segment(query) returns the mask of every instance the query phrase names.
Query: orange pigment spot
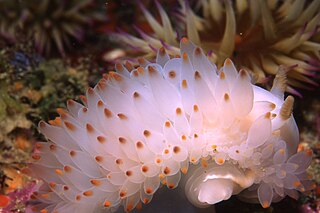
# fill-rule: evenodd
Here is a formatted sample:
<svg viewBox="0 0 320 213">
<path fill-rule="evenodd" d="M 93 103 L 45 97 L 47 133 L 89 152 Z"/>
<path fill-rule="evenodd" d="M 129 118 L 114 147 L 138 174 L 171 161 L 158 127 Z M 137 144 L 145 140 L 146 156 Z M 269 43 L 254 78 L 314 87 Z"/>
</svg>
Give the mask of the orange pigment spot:
<svg viewBox="0 0 320 213">
<path fill-rule="evenodd" d="M 122 64 L 118 63 L 114 66 L 116 66 L 116 70 L 121 71 L 123 71 L 123 67 Z"/>
<path fill-rule="evenodd" d="M 125 144 L 126 143 L 126 139 L 122 137 L 118 137 L 120 138 L 118 139 L 121 144 Z"/>
<path fill-rule="evenodd" d="M 217 161 L 218 165 L 219 163 L 220 165 L 224 163 L 224 159 L 222 158 L 218 158 Z"/>
<path fill-rule="evenodd" d="M 64 165 L 64 171 L 66 172 L 70 172 L 71 171 L 71 167 L 66 165 L 65 167 Z"/>
<path fill-rule="evenodd" d="M 143 65 L 146 61 L 143 57 L 141 57 L 137 59 L 138 61 L 138 63 Z"/>
<path fill-rule="evenodd" d="M 42 128 L 45 128 L 46 127 L 46 123 L 44 121 L 40 121 L 39 125 L 41 129 Z"/>
<path fill-rule="evenodd" d="M 159 177 L 161 179 L 165 178 L 165 176 L 162 172 L 161 174 L 160 172 Z"/>
<path fill-rule="evenodd" d="M 164 47 L 161 47 L 159 50 L 160 55 L 163 56 L 164 56 L 166 52 Z"/>
<path fill-rule="evenodd" d="M 35 161 L 36 159 L 36 161 L 41 159 L 41 156 L 37 154 L 32 154 L 31 158 L 32 157 Z"/>
<path fill-rule="evenodd" d="M 109 74 L 114 80 L 118 81 L 118 82 L 122 80 L 122 77 L 118 74 L 115 72 L 109 72 Z"/>
<path fill-rule="evenodd" d="M 59 117 L 57 117 L 53 120 L 49 120 L 49 122 L 51 125 L 58 126 L 62 126 L 61 123 L 62 125 L 61 120 L 61 118 Z"/>
<path fill-rule="evenodd" d="M 173 70 L 172 70 L 168 73 L 169 75 L 169 77 L 173 79 L 174 78 L 176 77 L 176 72 Z"/>
<path fill-rule="evenodd" d="M 55 173 L 59 175 L 63 175 L 63 172 L 59 169 L 55 169 Z"/>
<path fill-rule="evenodd" d="M 103 157 L 101 156 L 96 156 L 95 159 L 97 162 L 102 162 L 103 161 Z"/>
<path fill-rule="evenodd" d="M 188 169 L 186 167 L 182 167 L 184 168 L 181 168 L 181 172 L 184 174 L 186 174 Z"/>
<path fill-rule="evenodd" d="M 94 92 L 93 88 L 89 87 L 88 90 L 87 90 L 89 95 L 93 95 L 94 93 Z"/>
<path fill-rule="evenodd" d="M 166 121 L 165 124 L 165 126 L 169 128 L 171 125 L 172 124 L 168 121 Z"/>
<path fill-rule="evenodd" d="M 125 66 L 129 72 L 130 71 L 133 70 L 134 67 L 133 66 L 129 61 L 126 61 Z"/>
<path fill-rule="evenodd" d="M 129 177 L 130 176 L 132 176 L 132 171 L 126 171 L 126 175 Z"/>
<path fill-rule="evenodd" d="M 69 187 L 67 186 L 63 186 L 63 190 L 65 191 L 69 190 Z"/>
<path fill-rule="evenodd" d="M 129 212 L 133 210 L 133 204 L 129 203 L 128 202 L 126 209 L 127 212 Z"/>
<path fill-rule="evenodd" d="M 182 140 L 186 140 L 187 139 L 185 135 L 182 135 L 181 138 Z"/>
<path fill-rule="evenodd" d="M 40 196 L 43 198 L 48 199 L 49 198 L 49 194 L 41 194 Z"/>
<path fill-rule="evenodd" d="M 143 133 L 145 137 L 149 137 L 151 135 L 150 131 L 146 130 L 145 129 Z"/>
<path fill-rule="evenodd" d="M 142 208 L 142 204 L 143 203 L 139 202 L 136 207 L 137 210 L 141 210 Z"/>
<path fill-rule="evenodd" d="M 268 201 L 263 201 L 262 206 L 264 208 L 268 208 L 269 206 L 269 205 Z"/>
<path fill-rule="evenodd" d="M 169 150 L 167 149 L 165 149 L 164 152 L 164 154 L 169 154 Z"/>
<path fill-rule="evenodd" d="M 181 107 L 180 109 L 179 106 L 176 110 L 176 114 L 179 115 L 183 114 L 182 113 Z"/>
<path fill-rule="evenodd" d="M 224 95 L 224 99 L 225 101 L 229 101 L 230 97 L 229 97 L 228 93 L 225 93 Z"/>
<path fill-rule="evenodd" d="M 221 80 L 224 80 L 225 78 L 225 73 L 222 71 L 219 76 Z"/>
<path fill-rule="evenodd" d="M 99 100 L 97 104 L 98 107 L 102 107 L 104 105 L 102 100 Z"/>
<path fill-rule="evenodd" d="M 86 126 L 87 132 L 91 133 L 94 132 L 94 129 L 91 124 L 87 123 Z"/>
<path fill-rule="evenodd" d="M 232 62 L 228 57 L 225 62 L 226 65 L 231 65 L 232 63 Z"/>
<path fill-rule="evenodd" d="M 119 194 L 121 198 L 124 198 L 126 196 L 126 192 L 125 191 L 121 191 Z"/>
<path fill-rule="evenodd" d="M 101 181 L 100 180 L 92 179 L 94 180 L 90 180 L 91 184 L 97 186 L 101 185 Z"/>
<path fill-rule="evenodd" d="M 83 108 L 82 109 L 83 113 L 85 113 L 89 110 L 85 107 Z"/>
<path fill-rule="evenodd" d="M 136 146 L 138 149 L 143 148 L 143 143 L 140 141 L 139 140 L 136 144 Z"/>
<path fill-rule="evenodd" d="M 84 95 L 80 95 L 79 97 L 84 104 L 88 103 L 87 102 L 87 99 Z"/>
<path fill-rule="evenodd" d="M 98 136 L 97 138 L 98 142 L 102 144 L 106 142 L 106 138 L 102 136 Z"/>
<path fill-rule="evenodd" d="M 169 183 L 167 184 L 170 189 L 173 189 L 175 186 L 175 184 L 171 183 Z"/>
<path fill-rule="evenodd" d="M 156 163 L 160 164 L 161 163 L 161 159 L 157 158 L 159 159 L 156 159 Z"/>
<path fill-rule="evenodd" d="M 56 146 L 53 144 L 52 143 L 49 147 L 50 150 L 52 151 L 56 150 Z"/>
<path fill-rule="evenodd" d="M 307 156 L 312 156 L 313 155 L 313 151 L 311 149 L 307 149 L 309 150 L 305 150 L 307 151 L 305 152 Z"/>
<path fill-rule="evenodd" d="M 268 119 L 272 118 L 271 117 L 271 112 L 269 112 L 265 114 L 265 118 Z"/>
<path fill-rule="evenodd" d="M 127 116 L 121 113 L 117 114 L 118 117 L 122 120 L 128 119 L 127 118 Z"/>
<path fill-rule="evenodd" d="M 167 175 L 171 172 L 169 167 L 165 167 L 165 168 L 163 172 L 166 176 Z"/>
<path fill-rule="evenodd" d="M 90 190 L 83 192 L 83 195 L 86 196 L 92 196 L 93 195 L 93 191 L 91 190 Z"/>
<path fill-rule="evenodd" d="M 181 147 L 176 146 L 173 148 L 173 152 L 177 154 L 178 153 L 179 153 L 181 149 L 179 148 Z"/>
<path fill-rule="evenodd" d="M 195 54 L 196 56 L 200 56 L 201 54 L 201 50 L 198 46 L 196 49 L 195 47 Z"/>
<path fill-rule="evenodd" d="M 109 109 L 105 108 L 104 111 L 105 116 L 108 118 L 112 117 L 112 113 Z"/>
<path fill-rule="evenodd" d="M 39 211 L 41 212 L 39 213 L 47 213 L 49 211 L 45 209 L 43 209 Z"/>
<path fill-rule="evenodd" d="M 185 79 L 181 81 L 183 82 L 181 83 L 182 87 L 183 88 L 187 88 L 188 87 L 187 82 Z"/>
<path fill-rule="evenodd" d="M 143 166 L 142 166 L 141 170 L 143 171 L 141 172 L 146 172 L 150 169 L 145 165 Z"/>
<path fill-rule="evenodd" d="M 123 164 L 123 163 L 122 159 L 116 159 L 116 164 L 121 165 L 119 164 Z"/>
<path fill-rule="evenodd" d="M 74 125 L 71 123 L 67 121 L 64 121 L 64 123 L 68 130 L 69 128 L 70 131 L 74 131 L 76 129 L 75 125 Z"/>
<path fill-rule="evenodd" d="M 201 159 L 201 163 L 202 167 L 206 168 L 208 165 L 207 161 L 205 159 Z"/>
<path fill-rule="evenodd" d="M 104 207 L 108 207 L 107 208 L 111 206 L 111 202 L 107 200 L 104 202 Z"/>
<path fill-rule="evenodd" d="M 81 195 L 77 195 L 76 198 L 77 201 L 80 201 L 81 199 Z"/>
<path fill-rule="evenodd" d="M 37 149 L 41 149 L 43 147 L 42 144 L 38 143 L 36 143 L 35 146 Z"/>
<path fill-rule="evenodd" d="M 198 109 L 198 105 L 194 105 L 193 108 L 194 112 L 198 112 L 199 108 Z"/>
<path fill-rule="evenodd" d="M 144 68 L 142 67 L 138 67 L 137 70 L 138 74 L 144 74 Z"/>
<path fill-rule="evenodd" d="M 145 192 L 148 194 L 152 194 L 153 193 L 153 189 L 151 187 L 147 187 Z"/>
<path fill-rule="evenodd" d="M 188 41 L 189 40 L 185 37 L 184 36 L 181 40 L 182 43 L 186 44 Z"/>
<path fill-rule="evenodd" d="M 32 194 L 31 196 L 30 194 L 30 199 L 34 200 L 38 198 L 36 196 Z M 2 202 L 1 198 L 2 199 L 0 194 L 0 204 Z M 1 204 L 0 205 L 0 207 L 2 207 Z"/>
<path fill-rule="evenodd" d="M 156 69 L 152 66 L 148 66 L 148 71 L 151 76 L 155 74 L 156 74 Z"/>
<path fill-rule="evenodd" d="M 103 75 L 102 73 L 102 77 L 103 77 L 98 83 L 99 86 L 105 86 L 105 82 L 103 81 L 102 83 L 102 80 L 108 80 L 109 78 L 109 77 L 108 73 L 104 73 Z M 102 84 L 104 85 L 101 85 Z"/>
<path fill-rule="evenodd" d="M 149 200 L 148 198 L 144 198 L 143 201 L 144 204 L 146 204 L 150 201 Z"/>
<path fill-rule="evenodd" d="M 296 187 L 300 187 L 301 186 L 301 182 L 299 181 L 294 181 L 293 185 Z"/>
<path fill-rule="evenodd" d="M 136 77 L 138 77 L 139 74 L 137 70 L 133 70 L 135 71 L 132 71 L 132 74 Z"/>
<path fill-rule="evenodd" d="M 195 80 L 199 80 L 201 77 L 200 72 L 198 71 L 196 71 L 194 75 Z"/>
<path fill-rule="evenodd" d="M 66 113 L 66 111 L 62 108 L 57 108 L 56 110 L 58 114 L 63 115 L 67 114 Z"/>
<path fill-rule="evenodd" d="M 193 157 L 191 157 L 191 162 L 194 163 L 196 162 L 196 159 Z"/>
<path fill-rule="evenodd" d="M 188 61 L 188 54 L 187 53 L 183 53 L 183 61 Z"/>
<path fill-rule="evenodd" d="M 52 182 L 49 183 L 49 184 L 51 188 L 54 188 L 56 185 L 56 183 Z"/>
<path fill-rule="evenodd" d="M 134 92 L 133 97 L 135 98 L 139 98 L 140 96 L 138 92 Z"/>
</svg>

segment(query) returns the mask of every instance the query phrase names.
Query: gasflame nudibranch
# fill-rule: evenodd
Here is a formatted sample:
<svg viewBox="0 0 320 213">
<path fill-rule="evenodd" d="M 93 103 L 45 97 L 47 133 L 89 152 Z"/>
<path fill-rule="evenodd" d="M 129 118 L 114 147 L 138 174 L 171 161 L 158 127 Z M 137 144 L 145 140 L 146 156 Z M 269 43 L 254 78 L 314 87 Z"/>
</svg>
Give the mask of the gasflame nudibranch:
<svg viewBox="0 0 320 213">
<path fill-rule="evenodd" d="M 250 201 L 256 201 L 266 208 L 273 202 L 279 201 L 287 195 L 297 199 L 298 191 L 303 192 L 312 188 L 312 184 L 305 171 L 310 164 L 312 151 L 297 152 L 299 133 L 292 112 L 294 99 L 289 95 L 284 101 L 284 94 L 286 82 L 286 67 L 280 67 L 270 92 L 252 84 L 248 73 L 244 70 L 237 71 L 231 60 L 227 59 L 219 70 L 207 58 L 203 51 L 185 38 L 180 41 L 181 57 L 170 58 L 163 48 L 159 50 L 155 63 L 151 63 L 145 59 L 140 59 L 138 68 L 116 64 L 116 72 L 110 72 L 93 88 L 89 88 L 83 98 L 83 105 L 72 100 L 67 101 L 67 110 L 58 109 L 59 117 L 49 123 L 39 122 L 39 129 L 48 141 L 37 143 L 30 169 L 43 183 L 37 192 L 32 196 L 36 203 L 32 210 L 46 212 L 103 212 L 114 211 L 122 204 L 126 212 L 150 202 L 154 194 L 161 185 L 165 185 L 169 188 L 176 188 L 181 178 L 185 178 L 185 192 L 190 202 L 201 207 L 228 199 L 232 195 L 237 194 Z"/>
</svg>

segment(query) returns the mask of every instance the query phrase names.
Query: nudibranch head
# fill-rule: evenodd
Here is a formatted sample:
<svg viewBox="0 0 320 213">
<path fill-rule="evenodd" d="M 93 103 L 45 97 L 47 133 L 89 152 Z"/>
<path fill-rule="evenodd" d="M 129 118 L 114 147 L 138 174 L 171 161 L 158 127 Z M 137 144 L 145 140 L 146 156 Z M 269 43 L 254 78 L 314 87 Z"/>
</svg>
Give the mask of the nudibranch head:
<svg viewBox="0 0 320 213">
<path fill-rule="evenodd" d="M 67 104 L 67 110 L 57 109 L 60 116 L 47 124 L 41 120 L 39 128 L 49 142 L 38 142 L 30 168 L 34 175 L 43 180 L 43 184 L 33 196 L 35 200 L 34 211 L 65 212 L 94 212 L 116 210 L 121 204 L 128 211 L 150 202 L 154 194 L 161 185 L 165 185 L 169 188 L 176 188 L 181 178 L 186 178 L 186 194 L 190 201 L 197 206 L 205 206 L 219 202 L 239 193 L 251 201 L 259 200 L 263 207 L 268 207 L 272 201 L 277 201 L 288 195 L 296 198 L 297 191 L 309 190 L 312 185 L 305 172 L 311 161 L 311 151 L 296 153 L 299 137 L 299 133 L 292 114 L 293 100 L 291 96 L 284 98 L 286 67 L 280 67 L 272 89 L 268 91 L 252 84 L 248 72 L 244 70 L 237 71 L 231 60 L 227 59 L 220 70 L 208 60 L 202 50 L 183 37 L 180 44 L 181 57 L 171 58 L 163 49 L 159 50 L 155 63 L 151 63 L 144 59 L 139 60 L 142 66 L 135 68 L 129 64 L 116 64 L 116 72 L 110 72 L 93 88 L 89 88 L 81 104 L 71 100 Z"/>
</svg>

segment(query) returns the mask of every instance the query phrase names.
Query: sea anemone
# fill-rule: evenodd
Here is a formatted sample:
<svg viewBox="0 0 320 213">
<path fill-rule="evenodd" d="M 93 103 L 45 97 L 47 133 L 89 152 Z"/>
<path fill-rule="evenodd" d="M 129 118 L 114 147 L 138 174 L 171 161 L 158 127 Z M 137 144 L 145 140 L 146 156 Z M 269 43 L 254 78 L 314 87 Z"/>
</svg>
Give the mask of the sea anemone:
<svg viewBox="0 0 320 213">
<path fill-rule="evenodd" d="M 310 85 L 319 86 L 313 79 L 320 66 L 320 36 L 319 32 L 320 12 L 320 2 L 316 0 L 311 1 L 297 0 L 286 1 L 270 0 L 266 1 L 262 0 L 253 1 L 245 0 L 207 0 L 197 2 L 203 13 L 193 11 L 190 7 L 188 1 L 180 0 L 181 9 L 176 15 L 176 20 L 181 20 L 185 28 L 185 35 L 196 44 L 200 46 L 206 51 L 213 51 L 210 59 L 220 67 L 226 58 L 231 58 L 238 68 L 243 68 L 254 74 L 254 78 L 257 83 L 265 83 L 269 80 L 268 76 L 276 75 L 277 67 L 282 64 L 287 65 L 299 65 L 288 71 L 288 84 L 287 91 L 293 94 L 300 95 L 293 87 L 310 89 Z M 155 33 L 149 34 L 136 27 L 141 39 L 122 31 L 117 38 L 124 42 L 142 55 L 151 57 L 155 55 L 158 49 L 164 46 L 169 53 L 178 55 L 179 37 L 172 26 L 170 19 L 158 1 L 155 2 L 160 14 L 161 23 L 140 3 L 141 9 L 147 21 Z"/>
<path fill-rule="evenodd" d="M 170 58 L 163 47 L 159 51 L 154 64 L 142 59 L 140 67 L 128 69 L 120 63 L 115 66 L 117 72 L 110 72 L 93 88 L 88 89 L 86 95 L 82 97 L 83 105 L 72 100 L 67 101 L 67 110 L 57 109 L 60 116 L 48 123 L 40 121 L 39 128 L 49 142 L 38 142 L 29 170 L 44 183 L 32 197 L 36 203 L 32 210 L 46 212 L 95 212 L 115 210 L 122 204 L 127 212 L 143 203 L 147 204 L 161 185 L 165 185 L 171 189 L 176 188 L 181 178 L 186 180 L 185 191 L 190 202 L 197 206 L 203 207 L 228 199 L 232 195 L 241 193 L 243 199 L 260 202 L 263 207 L 269 207 L 272 201 L 278 201 L 288 195 L 297 199 L 298 191 L 303 192 L 312 189 L 312 183 L 308 178 L 306 170 L 311 160 L 312 151 L 296 152 L 299 140 L 299 134 L 292 112 L 294 97 L 288 96 L 284 101 L 285 79 L 286 67 L 280 67 L 270 92 L 252 84 L 248 72 L 243 69 L 237 72 L 231 60 L 227 59 L 220 70 L 206 58 L 202 50 L 183 37 L 180 46 L 182 58 Z"/>
<path fill-rule="evenodd" d="M 36 47 L 40 53 L 50 53 L 54 50 L 58 50 L 61 55 L 64 55 L 66 46 L 70 48 L 72 41 L 81 41 L 85 32 L 85 27 L 88 27 L 93 21 L 102 20 L 104 19 L 103 15 L 97 13 L 93 0 L 73 0 L 69 1 L 49 0 L 38 1 L 34 0 L 23 1 L 17 0 L 13 0 L 11 1 L 0 1 L 0 36 L 10 43 L 14 43 L 20 40 L 27 39 L 32 39 Z"/>
</svg>

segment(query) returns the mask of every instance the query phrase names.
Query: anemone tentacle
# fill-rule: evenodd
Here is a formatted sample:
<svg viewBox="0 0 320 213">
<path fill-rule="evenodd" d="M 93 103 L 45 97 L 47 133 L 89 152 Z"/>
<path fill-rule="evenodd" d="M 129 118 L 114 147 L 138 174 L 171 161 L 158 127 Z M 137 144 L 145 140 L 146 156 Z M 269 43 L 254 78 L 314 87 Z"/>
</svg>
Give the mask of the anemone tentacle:
<svg viewBox="0 0 320 213">
<path fill-rule="evenodd" d="M 320 18 L 320 4 L 318 0 L 308 1 L 295 0 L 289 1 L 266 1 L 260 0 L 256 1 L 244 0 L 236 1 L 226 0 L 222 1 L 214 0 L 205 0 L 198 3 L 202 11 L 193 11 L 189 5 L 188 1 L 179 1 L 181 6 L 180 12 L 176 15 L 185 27 L 185 35 L 192 41 L 207 51 L 213 51 L 211 59 L 220 67 L 226 58 L 231 58 L 239 69 L 244 68 L 253 74 L 258 83 L 266 83 L 268 75 L 275 76 L 278 65 L 284 65 L 288 66 L 297 65 L 288 72 L 288 84 L 287 91 L 300 97 L 300 93 L 295 88 L 309 89 L 320 84 L 311 78 L 317 75 L 320 65 L 319 45 L 320 29 L 318 25 Z M 154 57 L 157 51 L 151 50 L 161 48 L 164 44 L 170 54 L 178 54 L 179 50 L 176 40 L 181 39 L 172 30 L 168 16 L 157 2 L 162 21 L 158 22 L 145 7 L 141 6 L 144 15 L 155 33 L 148 35 L 139 30 L 141 38 L 122 33 L 118 38 L 122 41 L 133 46 L 140 51 L 140 55 L 148 57 Z"/>
</svg>

